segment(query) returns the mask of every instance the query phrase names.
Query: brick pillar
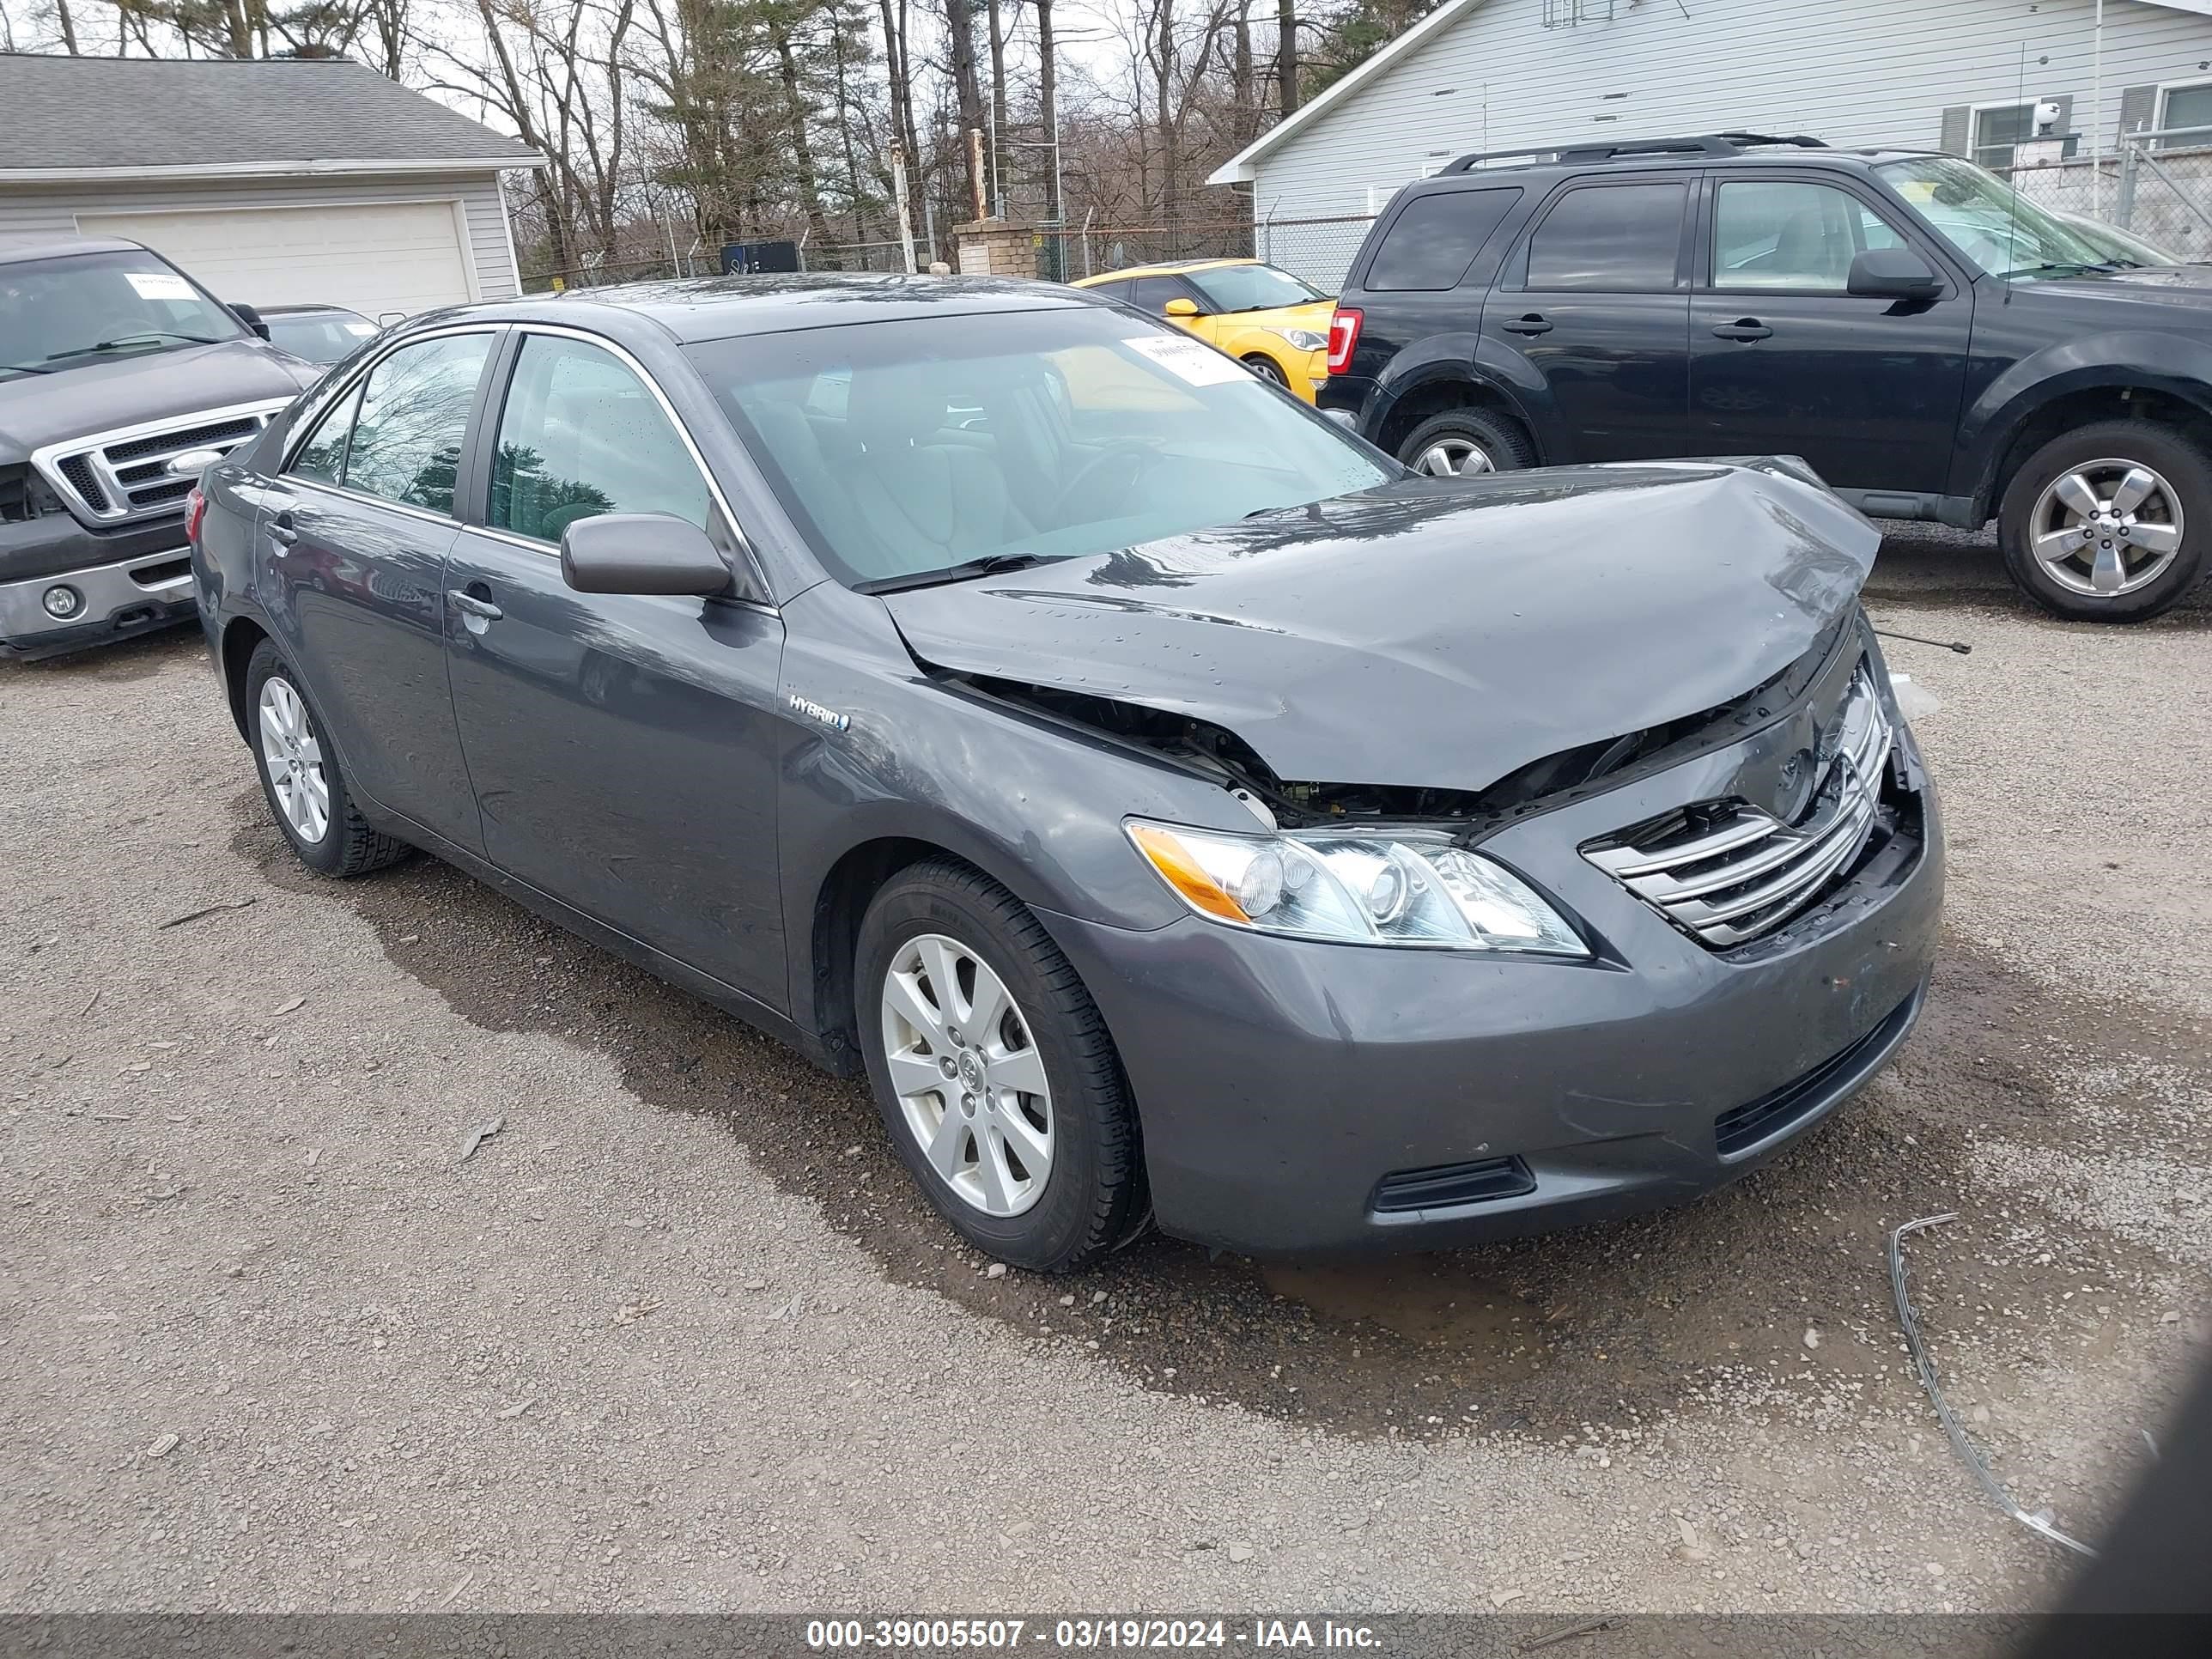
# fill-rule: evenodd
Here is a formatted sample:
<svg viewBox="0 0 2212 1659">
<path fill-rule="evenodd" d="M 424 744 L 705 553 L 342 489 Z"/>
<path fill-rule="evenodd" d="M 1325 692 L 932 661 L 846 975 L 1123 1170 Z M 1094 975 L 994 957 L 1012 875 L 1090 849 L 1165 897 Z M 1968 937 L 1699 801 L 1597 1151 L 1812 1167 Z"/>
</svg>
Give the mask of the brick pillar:
<svg viewBox="0 0 2212 1659">
<path fill-rule="evenodd" d="M 1000 276 L 1034 279 L 1037 274 L 1037 238 L 1031 225 L 989 218 L 955 226 L 958 255 L 957 269 L 962 275 Z"/>
</svg>

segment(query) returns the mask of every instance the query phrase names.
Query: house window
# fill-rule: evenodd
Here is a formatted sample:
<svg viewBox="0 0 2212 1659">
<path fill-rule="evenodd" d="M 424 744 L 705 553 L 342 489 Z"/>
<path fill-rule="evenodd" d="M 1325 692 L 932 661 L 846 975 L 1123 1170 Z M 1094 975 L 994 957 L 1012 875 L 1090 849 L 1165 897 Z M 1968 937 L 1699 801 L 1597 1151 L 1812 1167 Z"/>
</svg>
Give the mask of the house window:
<svg viewBox="0 0 2212 1659">
<path fill-rule="evenodd" d="M 2172 87 L 2165 89 L 2158 126 L 2164 131 L 2207 129 L 2160 140 L 2160 148 L 2191 148 L 2212 146 L 2212 82 Z"/>
<path fill-rule="evenodd" d="M 1974 111 L 1972 158 L 1985 167 L 1998 169 L 2009 168 L 2014 163 L 2015 144 L 2033 137 L 2033 104 L 1984 107 Z"/>
</svg>

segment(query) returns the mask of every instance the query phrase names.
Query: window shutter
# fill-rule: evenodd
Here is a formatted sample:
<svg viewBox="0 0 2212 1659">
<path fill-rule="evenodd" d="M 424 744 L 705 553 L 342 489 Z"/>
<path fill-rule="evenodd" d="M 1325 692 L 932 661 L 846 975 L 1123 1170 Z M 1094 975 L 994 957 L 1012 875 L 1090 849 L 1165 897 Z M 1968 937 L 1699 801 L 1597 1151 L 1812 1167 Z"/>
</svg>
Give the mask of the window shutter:
<svg viewBox="0 0 2212 1659">
<path fill-rule="evenodd" d="M 2157 121 L 2158 88 L 2154 83 L 2125 88 L 2121 94 L 2119 117 L 2119 130 L 2122 134 L 2152 129 Z"/>
<path fill-rule="evenodd" d="M 1950 155 L 1963 156 L 1969 153 L 1971 118 L 1971 106 L 1946 107 L 1942 112 L 1939 149 Z"/>
</svg>

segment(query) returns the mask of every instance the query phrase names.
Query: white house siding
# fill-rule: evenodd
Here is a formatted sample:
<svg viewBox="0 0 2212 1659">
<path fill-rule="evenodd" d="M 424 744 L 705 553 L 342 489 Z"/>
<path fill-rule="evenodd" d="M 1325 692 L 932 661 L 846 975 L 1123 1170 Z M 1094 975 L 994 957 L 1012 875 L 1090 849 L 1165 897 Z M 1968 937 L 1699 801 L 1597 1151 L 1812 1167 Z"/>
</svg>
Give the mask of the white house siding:
<svg viewBox="0 0 2212 1659">
<path fill-rule="evenodd" d="M 2070 125 L 2085 155 L 2094 147 L 2094 0 L 1613 0 L 1613 19 L 1545 29 L 1546 0 L 1486 0 L 1255 162 L 1253 215 L 1259 222 L 1373 212 L 1401 185 L 1469 152 L 1736 130 L 1818 135 L 1833 144 L 1938 147 L 1947 107 L 2070 99 Z M 2104 152 L 2116 147 L 2124 88 L 2212 79 L 2212 18 L 2141 0 L 2106 0 L 2103 51 Z M 1277 229 L 1269 240 L 1273 258 L 1324 286 L 1340 283 L 1356 242 L 1338 230 Z"/>
<path fill-rule="evenodd" d="M 468 248 L 480 299 L 514 298 L 520 289 L 495 173 L 463 175 L 345 176 L 265 181 L 49 185 L 0 185 L 0 236 L 50 233 L 76 234 L 77 214 L 172 211 L 188 209 L 269 207 L 377 202 L 459 201 L 467 227 Z"/>
</svg>

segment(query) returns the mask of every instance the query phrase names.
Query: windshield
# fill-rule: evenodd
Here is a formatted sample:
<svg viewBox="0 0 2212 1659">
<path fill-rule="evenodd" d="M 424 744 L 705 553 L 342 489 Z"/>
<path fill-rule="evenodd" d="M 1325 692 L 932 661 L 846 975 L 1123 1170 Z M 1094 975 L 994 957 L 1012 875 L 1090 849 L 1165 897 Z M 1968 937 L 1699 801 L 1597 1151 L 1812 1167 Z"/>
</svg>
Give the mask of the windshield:
<svg viewBox="0 0 2212 1659">
<path fill-rule="evenodd" d="M 177 349 L 186 345 L 239 338 L 246 332 L 230 312 L 152 252 L 132 249 L 0 265 L 0 374 L 14 375 L 73 368 L 102 357 Z"/>
<path fill-rule="evenodd" d="M 848 325 L 725 340 L 691 347 L 690 354 L 782 501 L 834 576 L 848 586 L 903 583 L 981 560 L 1027 561 L 1092 555 L 1370 488 L 1391 476 L 1370 453 L 1229 358 L 1184 333 L 1101 307 L 1073 307 Z"/>
<path fill-rule="evenodd" d="M 350 312 L 336 311 L 289 313 L 263 313 L 271 343 L 286 351 L 315 363 L 333 364 L 350 355 L 355 349 L 380 332 L 376 325 Z"/>
<path fill-rule="evenodd" d="M 1955 157 L 1921 156 L 1878 166 L 1887 182 L 1934 227 L 1987 273 L 2022 279 L 2075 273 L 2110 264 L 2110 255 L 2087 234 L 2026 197 L 1983 167 Z"/>
<path fill-rule="evenodd" d="M 1295 307 L 1328 298 L 1291 274 L 1262 264 L 1219 267 L 1183 273 L 1186 279 L 1204 296 L 1212 310 L 1225 313 Z"/>
<path fill-rule="evenodd" d="M 2067 223 L 2110 259 L 2136 266 L 2173 266 L 2187 263 L 2183 257 L 2130 231 L 2078 215 L 2063 215 Z"/>
</svg>

